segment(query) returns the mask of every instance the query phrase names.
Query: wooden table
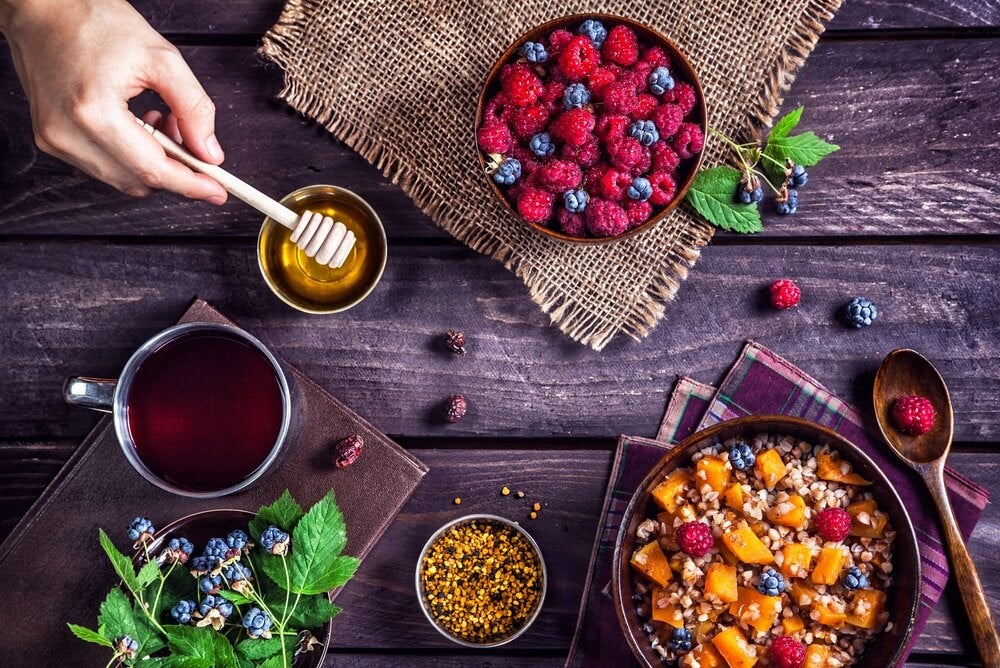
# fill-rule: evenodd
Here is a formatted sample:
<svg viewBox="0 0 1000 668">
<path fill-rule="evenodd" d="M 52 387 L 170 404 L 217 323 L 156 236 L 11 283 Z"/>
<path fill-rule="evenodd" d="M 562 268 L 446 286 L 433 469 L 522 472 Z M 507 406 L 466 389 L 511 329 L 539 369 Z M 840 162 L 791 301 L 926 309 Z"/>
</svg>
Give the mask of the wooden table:
<svg viewBox="0 0 1000 668">
<path fill-rule="evenodd" d="M 220 209 L 166 195 L 131 201 L 35 150 L 26 104 L 5 48 L 0 59 L 0 406 L 0 534 L 7 535 L 97 419 L 61 403 L 60 382 L 70 374 L 114 375 L 142 340 L 173 322 L 196 294 L 209 300 L 429 464 L 432 471 L 342 596 L 328 665 L 561 665 L 571 637 L 616 435 L 653 435 L 675 377 L 683 372 L 714 383 L 750 336 L 766 343 L 852 400 L 866 404 L 873 372 L 884 354 L 900 345 L 918 348 L 935 361 L 951 388 L 957 414 L 953 467 L 1000 494 L 1000 310 L 998 241 L 1000 113 L 1000 8 L 994 0 L 893 2 L 847 0 L 786 98 L 785 109 L 806 104 L 805 125 L 844 147 L 811 173 L 800 213 L 786 220 L 767 214 L 767 231 L 752 238 L 722 234 L 708 247 L 659 328 L 643 343 L 621 339 L 599 355 L 568 340 L 550 327 L 516 277 L 442 233 L 395 187 L 349 150 L 275 100 L 281 73 L 254 53 L 259 37 L 277 18 L 282 0 L 233 0 L 223 3 L 135 1 L 137 8 L 181 50 L 218 105 L 218 131 L 232 171 L 276 196 L 311 182 L 336 183 L 354 189 L 377 207 L 390 234 L 390 260 L 382 284 L 366 302 L 342 316 L 304 318 L 272 297 L 257 272 L 254 245 L 258 215 L 236 201 Z M 501 652 L 468 653 L 446 643 L 422 618 L 412 592 L 412 573 L 418 548 L 435 527 L 462 511 L 505 511 L 498 489 L 504 485 L 524 489 L 547 506 L 532 528 L 554 575 L 545 610 L 530 632 Z M 913 665 L 966 665 L 976 657 L 956 591 L 952 589 L 920 639 Z M 990 505 L 970 542 L 996 616 L 1000 618 L 1000 512 Z M 795 277 L 806 295 L 799 309 L 781 314 L 756 306 L 760 288 L 777 276 Z M 876 326 L 858 333 L 836 324 L 833 310 L 858 293 L 873 298 L 882 314 Z M 468 396 L 472 408 L 464 423 L 444 428 L 431 417 L 441 399 L 456 391 Z M 463 360 L 433 351 L 438 336 L 453 326 L 469 334 L 471 355 Z"/>
</svg>

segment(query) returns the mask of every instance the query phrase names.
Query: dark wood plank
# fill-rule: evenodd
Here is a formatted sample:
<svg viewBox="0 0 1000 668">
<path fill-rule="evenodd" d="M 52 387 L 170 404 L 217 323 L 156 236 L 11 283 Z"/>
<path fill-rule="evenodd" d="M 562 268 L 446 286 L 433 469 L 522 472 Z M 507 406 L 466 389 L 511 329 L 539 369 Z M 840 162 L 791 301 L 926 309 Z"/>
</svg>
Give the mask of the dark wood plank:
<svg viewBox="0 0 1000 668">
<path fill-rule="evenodd" d="M 97 419 L 90 412 L 62 405 L 60 385 L 69 374 L 115 375 L 133 349 L 158 330 L 173 323 L 196 293 L 269 342 L 274 349 L 389 434 L 438 437 L 461 435 L 599 437 L 623 433 L 654 435 L 669 390 L 679 373 L 715 382 L 751 336 L 791 359 L 852 401 L 867 403 L 873 373 L 884 354 L 901 345 L 919 348 L 937 365 L 950 386 L 956 410 L 956 438 L 963 441 L 1000 441 L 1000 382 L 996 370 L 1000 294 L 993 287 L 1000 260 L 995 246 L 709 246 L 659 328 L 641 344 L 621 337 L 600 354 L 564 338 L 530 300 L 524 287 L 498 264 L 459 246 L 393 245 L 383 284 L 362 304 L 341 316 L 315 317 L 294 312 L 271 295 L 259 275 L 251 244 L 140 244 L 45 242 L 0 242 L 0 300 L 5 306 L 0 335 L 4 364 L 0 372 L 0 433 L 9 439 L 82 435 Z M 777 276 L 793 276 L 805 290 L 802 305 L 782 313 L 760 303 L 760 292 Z M 840 324 L 835 312 L 856 293 L 870 296 L 883 313 L 874 326 L 857 332 Z M 439 420 L 440 402 L 455 391 L 467 395 L 471 409 L 463 423 L 447 426 Z M 466 330 L 471 354 L 463 358 L 438 350 L 441 334 L 452 326 Z"/>
<path fill-rule="evenodd" d="M 564 651 L 572 635 L 577 606 L 608 473 L 612 440 L 607 438 L 603 450 L 548 449 L 548 441 L 533 441 L 516 450 L 477 447 L 491 442 L 463 441 L 463 449 L 413 449 L 432 470 L 381 542 L 367 558 L 354 581 L 344 590 L 338 602 L 346 610 L 336 623 L 333 644 L 336 663 L 378 659 L 368 654 L 347 660 L 353 649 L 386 650 L 392 655 L 423 666 L 434 657 L 421 655 L 451 648 L 423 619 L 413 595 L 413 567 L 422 544 L 441 523 L 467 512 L 491 512 L 522 520 L 540 543 L 552 576 L 545 610 L 532 630 L 504 651 L 483 655 L 502 665 L 521 665 L 519 653 L 533 650 Z M 73 450 L 73 444 L 63 443 L 7 443 L 0 445 L 0 460 L 4 464 L 0 487 L 0 538 L 24 512 L 21 499 L 33 500 Z M 966 633 L 957 592 L 950 586 L 947 599 L 937 607 L 916 648 L 925 662 L 935 655 L 968 656 L 974 647 Z M 988 506 L 968 545 L 979 569 L 995 614 L 1000 613 L 1000 565 L 992 556 L 1000 547 L 1000 510 L 995 503 Z M 1000 459 L 996 452 L 955 452 L 949 464 L 976 482 L 996 491 Z M 527 503 L 536 500 L 545 504 L 539 520 L 526 520 Z M 498 494 L 503 484 L 528 492 L 522 501 Z M 456 495 L 464 500 L 460 508 L 451 503 Z"/>
<path fill-rule="evenodd" d="M 1000 40 L 909 40 L 892 42 L 832 42 L 820 44 L 787 97 L 786 110 L 803 103 L 807 108 L 803 126 L 839 143 L 844 149 L 813 170 L 811 183 L 802 191 L 800 212 L 793 217 L 777 217 L 766 204 L 766 237 L 845 237 L 875 239 L 892 235 L 996 234 L 995 220 L 1000 213 L 1000 177 L 993 138 L 1000 132 L 1000 116 L 987 112 L 1000 104 L 1000 90 L 991 68 L 1000 58 Z M 447 238 L 406 196 L 354 153 L 273 99 L 280 87 L 280 72 L 262 65 L 251 47 L 191 47 L 183 50 L 219 105 L 219 134 L 228 152 L 227 167 L 275 196 L 309 183 L 332 182 L 354 189 L 375 204 L 393 238 Z M 260 215 L 236 201 L 220 209 L 167 194 L 136 202 L 86 178 L 34 149 L 26 105 L 13 77 L 6 53 L 0 63 L 0 145 L 7 147 L 0 171 L 0 234 L 153 235 L 256 235 Z"/>
</svg>

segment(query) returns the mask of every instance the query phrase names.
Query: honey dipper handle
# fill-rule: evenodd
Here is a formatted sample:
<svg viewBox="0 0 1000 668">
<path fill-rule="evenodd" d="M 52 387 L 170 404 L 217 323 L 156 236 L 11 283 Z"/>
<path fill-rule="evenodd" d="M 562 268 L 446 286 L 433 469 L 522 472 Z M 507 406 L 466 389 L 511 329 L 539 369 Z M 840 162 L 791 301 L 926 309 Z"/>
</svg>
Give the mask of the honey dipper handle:
<svg viewBox="0 0 1000 668">
<path fill-rule="evenodd" d="M 140 119 L 136 118 L 136 122 L 154 137 L 164 150 L 167 155 L 194 170 L 207 175 L 216 180 L 230 193 L 284 226 L 291 229 L 295 228 L 299 215 L 290 209 L 218 166 L 201 161 L 176 142 Z"/>
</svg>

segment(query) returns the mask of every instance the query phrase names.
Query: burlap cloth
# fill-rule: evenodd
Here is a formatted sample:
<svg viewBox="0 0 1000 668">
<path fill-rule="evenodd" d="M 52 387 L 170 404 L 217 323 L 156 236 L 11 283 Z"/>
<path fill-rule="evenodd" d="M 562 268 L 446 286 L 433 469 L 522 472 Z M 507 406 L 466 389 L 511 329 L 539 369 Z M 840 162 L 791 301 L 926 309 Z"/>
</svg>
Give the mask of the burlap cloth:
<svg viewBox="0 0 1000 668">
<path fill-rule="evenodd" d="M 620 331 L 636 339 L 646 336 L 659 320 L 714 230 L 683 205 L 656 228 L 610 244 L 581 245 L 558 242 L 526 228 L 505 211 L 487 187 L 478 162 L 474 137 L 475 102 L 491 65 L 510 43 L 536 24 L 571 13 L 604 12 L 631 17 L 669 36 L 690 58 L 704 86 L 711 125 L 732 136 L 770 123 L 795 72 L 810 52 L 841 0 L 701 0 L 476 2 L 472 0 L 289 0 L 277 24 L 266 34 L 261 51 L 285 70 L 285 85 L 280 95 L 290 106 L 319 123 L 398 183 L 439 225 L 473 249 L 496 258 L 525 282 L 532 298 L 566 335 L 599 351 Z M 707 142 L 706 166 L 724 159 L 722 142 Z"/>
</svg>

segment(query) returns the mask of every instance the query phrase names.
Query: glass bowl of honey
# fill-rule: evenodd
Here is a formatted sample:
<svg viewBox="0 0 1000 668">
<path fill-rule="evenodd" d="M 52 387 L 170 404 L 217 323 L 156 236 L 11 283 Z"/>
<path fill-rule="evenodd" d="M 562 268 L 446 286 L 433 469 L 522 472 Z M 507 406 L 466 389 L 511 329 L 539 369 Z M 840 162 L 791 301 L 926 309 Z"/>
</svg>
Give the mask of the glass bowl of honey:
<svg viewBox="0 0 1000 668">
<path fill-rule="evenodd" d="M 331 314 L 344 311 L 358 304 L 369 295 L 381 279 L 387 259 L 387 242 L 384 227 L 378 215 L 366 201 L 354 193 L 341 187 L 321 184 L 303 187 L 291 193 L 281 200 L 282 204 L 298 213 L 307 210 L 327 216 L 343 223 L 356 237 L 356 242 L 344 264 L 336 269 L 319 263 L 289 240 L 292 231 L 269 218 L 264 219 L 258 238 L 258 261 L 264 280 L 277 297 L 297 310 L 312 314 Z"/>
</svg>

